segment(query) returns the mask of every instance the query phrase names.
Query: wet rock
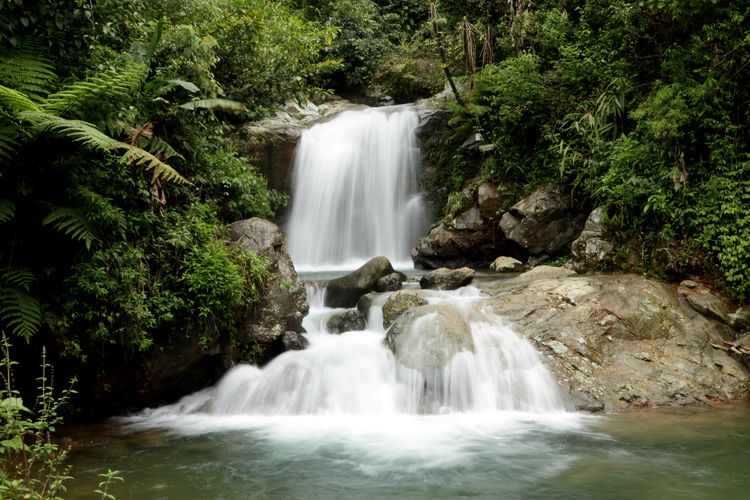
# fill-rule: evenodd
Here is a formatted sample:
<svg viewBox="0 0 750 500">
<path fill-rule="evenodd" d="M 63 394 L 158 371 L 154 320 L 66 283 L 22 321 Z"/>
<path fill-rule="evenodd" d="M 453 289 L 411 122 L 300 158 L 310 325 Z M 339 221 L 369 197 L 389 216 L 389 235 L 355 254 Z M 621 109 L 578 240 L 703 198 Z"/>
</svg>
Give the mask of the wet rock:
<svg viewBox="0 0 750 500">
<path fill-rule="evenodd" d="M 602 208 L 596 208 L 589 216 L 586 221 L 583 230 L 577 239 L 572 242 L 571 249 L 571 267 L 576 271 L 582 273 L 602 268 L 613 251 L 614 247 L 614 241 L 608 230 L 602 223 Z"/>
<path fill-rule="evenodd" d="M 492 295 L 489 305 L 495 313 L 507 318 L 517 332 L 529 338 L 545 356 L 546 363 L 579 408 L 613 411 L 649 406 L 675 406 L 737 400 L 748 396 L 748 370 L 737 360 L 710 345 L 735 336 L 729 327 L 698 314 L 684 301 L 673 287 L 638 275 L 578 275 L 567 269 L 541 266 L 483 291 Z"/>
<path fill-rule="evenodd" d="M 379 293 L 372 292 L 364 295 L 359 299 L 356 306 L 358 310 L 362 313 L 365 318 L 369 317 L 369 312 L 373 305 L 375 305 L 380 295 Z"/>
<path fill-rule="evenodd" d="M 490 266 L 490 269 L 496 272 L 502 273 L 519 272 L 523 272 L 524 268 L 524 264 L 520 261 L 511 257 L 501 256 L 496 258 Z"/>
<path fill-rule="evenodd" d="M 484 182 L 477 187 L 477 200 L 478 208 L 482 216 L 486 218 L 496 218 L 499 214 L 497 213 L 501 206 L 501 198 L 498 192 L 497 186 L 489 182 Z"/>
<path fill-rule="evenodd" d="M 472 269 L 465 267 L 454 269 L 441 268 L 430 272 L 424 275 L 420 280 L 420 286 L 424 289 L 453 290 L 470 284 L 473 279 L 475 273 Z"/>
<path fill-rule="evenodd" d="M 351 310 L 332 315 L 326 322 L 326 329 L 331 333 L 338 334 L 350 331 L 358 331 L 366 329 L 366 321 L 364 315 L 358 310 Z"/>
<path fill-rule="evenodd" d="M 285 351 L 296 350 L 304 350 L 309 344 L 308 340 L 301 333 L 293 331 L 288 331 L 283 334 L 282 340 L 284 347 Z"/>
<path fill-rule="evenodd" d="M 443 367 L 458 353 L 462 351 L 474 351 L 474 346 L 470 329 L 457 309 L 452 304 L 434 304 L 421 306 L 404 312 L 396 321 L 390 329 L 386 337 L 386 343 L 392 351 L 400 363 L 406 367 L 420 370 Z"/>
<path fill-rule="evenodd" d="M 526 248 L 530 254 L 535 255 L 545 254 L 554 255 L 561 253 L 579 236 L 586 220 L 586 215 L 579 212 L 572 204 L 570 198 L 553 187 L 542 187 L 513 206 L 510 210 L 503 215 L 500 221 L 500 226 L 506 238 Z"/>
<path fill-rule="evenodd" d="M 355 307 L 360 297 L 365 294 L 374 290 L 379 279 L 394 273 L 393 268 L 387 257 L 375 257 L 353 272 L 342 277 L 333 279 L 327 282 L 326 289 L 325 305 L 329 307 L 347 307 L 345 308 Z"/>
<path fill-rule="evenodd" d="M 266 220 L 255 218 L 235 222 L 230 225 L 230 240 L 236 243 L 244 252 L 253 252 L 266 258 L 274 277 L 267 285 L 265 294 L 259 302 L 240 313 L 239 339 L 263 343 L 269 343 L 279 338 L 287 331 L 302 331 L 302 321 L 309 309 L 306 296 L 306 291 L 294 268 L 292 261 L 287 252 L 282 233 L 276 225 Z"/>
<path fill-rule="evenodd" d="M 375 286 L 375 290 L 378 292 L 397 291 L 402 288 L 402 284 L 406 277 L 401 273 L 394 272 L 377 280 Z"/>
<path fill-rule="evenodd" d="M 386 329 L 402 314 L 406 311 L 415 307 L 427 304 L 427 301 L 422 297 L 418 291 L 401 291 L 394 294 L 388 298 L 383 306 L 383 325 Z"/>
</svg>

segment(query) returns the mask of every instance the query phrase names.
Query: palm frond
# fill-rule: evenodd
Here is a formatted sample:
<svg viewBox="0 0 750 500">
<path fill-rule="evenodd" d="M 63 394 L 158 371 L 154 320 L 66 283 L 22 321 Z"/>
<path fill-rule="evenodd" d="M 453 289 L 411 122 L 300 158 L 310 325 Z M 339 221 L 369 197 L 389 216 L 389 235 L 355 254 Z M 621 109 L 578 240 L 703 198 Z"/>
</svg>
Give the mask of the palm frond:
<svg viewBox="0 0 750 500">
<path fill-rule="evenodd" d="M 84 80 L 73 83 L 56 93 L 49 95 L 43 104 L 43 109 L 51 114 L 60 115 L 77 109 L 84 104 L 93 102 L 100 98 L 109 101 L 120 98 L 127 98 L 135 89 L 139 88 L 145 78 L 148 69 L 146 65 L 133 62 L 129 62 L 124 66 L 115 70 L 98 73 Z"/>
<path fill-rule="evenodd" d="M 202 99 L 188 102 L 180 105 L 181 108 L 191 110 L 205 109 L 227 111 L 238 113 L 246 111 L 246 107 L 244 103 L 232 100 L 215 98 L 210 99 Z"/>
<path fill-rule="evenodd" d="M 9 110 L 13 115 L 26 111 L 39 111 L 39 106 L 32 101 L 27 95 L 17 90 L 1 85 L 0 86 L 0 104 Z"/>
<path fill-rule="evenodd" d="M 42 319 L 42 312 L 39 302 L 22 289 L 14 287 L 0 288 L 0 319 L 5 325 L 9 329 L 15 334 L 23 338 L 28 342 L 33 335 L 37 333 L 41 325 Z"/>
<path fill-rule="evenodd" d="M 0 53 L 0 84 L 17 90 L 27 95 L 33 100 L 39 101 L 48 93 L 53 83 L 57 78 L 54 72 L 54 67 L 47 55 L 44 46 L 36 40 L 30 39 L 25 39 L 14 48 Z"/>
<path fill-rule="evenodd" d="M 6 199 L 0 198 L 0 224 L 10 221 L 14 217 L 16 207 L 14 203 Z"/>
<path fill-rule="evenodd" d="M 50 226 L 75 240 L 83 242 L 88 250 L 94 242 L 98 241 L 99 238 L 91 227 L 87 219 L 76 209 L 63 207 L 57 207 L 43 219 L 43 225 Z"/>
</svg>

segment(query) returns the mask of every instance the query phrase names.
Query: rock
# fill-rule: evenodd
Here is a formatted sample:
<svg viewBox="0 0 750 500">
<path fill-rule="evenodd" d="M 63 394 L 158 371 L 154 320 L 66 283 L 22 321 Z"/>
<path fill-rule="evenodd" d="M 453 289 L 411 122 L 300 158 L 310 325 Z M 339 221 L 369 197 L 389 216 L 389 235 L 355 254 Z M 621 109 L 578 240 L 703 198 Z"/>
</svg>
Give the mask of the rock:
<svg viewBox="0 0 750 500">
<path fill-rule="evenodd" d="M 441 268 L 425 274 L 420 280 L 420 286 L 424 289 L 453 290 L 465 286 L 471 283 L 475 274 L 473 270 L 467 267 L 463 267 L 458 269 L 453 270 L 445 268 Z"/>
<path fill-rule="evenodd" d="M 602 208 L 596 208 L 589 216 L 586 221 L 583 230 L 577 239 L 572 242 L 571 249 L 571 267 L 577 272 L 582 273 L 602 268 L 614 249 L 614 243 L 613 239 L 601 221 L 602 217 Z"/>
<path fill-rule="evenodd" d="M 750 328 L 750 307 L 746 306 L 738 308 L 735 312 L 729 314 L 728 318 L 730 326 L 736 330 L 740 331 L 745 330 Z"/>
<path fill-rule="evenodd" d="M 698 313 L 708 318 L 730 325 L 732 321 L 730 315 L 736 310 L 730 301 L 718 295 L 714 294 L 711 290 L 704 286 L 691 281 L 685 287 L 685 282 L 679 287 L 678 291 L 680 295 L 684 296 L 689 305 Z"/>
<path fill-rule="evenodd" d="M 513 206 L 510 210 L 503 215 L 500 221 L 500 226 L 506 238 L 526 248 L 530 254 L 535 255 L 544 254 L 555 255 L 565 250 L 572 241 L 577 238 L 583 229 L 586 218 L 585 214 L 578 212 L 572 205 L 569 197 L 559 192 L 555 187 L 542 187 Z"/>
<path fill-rule="evenodd" d="M 496 258 L 490 266 L 490 269 L 496 272 L 502 273 L 519 272 L 523 272 L 524 268 L 523 263 L 518 260 L 511 257 L 501 256 Z"/>
<path fill-rule="evenodd" d="M 401 273 L 395 272 L 388 275 L 378 279 L 375 284 L 375 290 L 378 292 L 397 291 L 401 289 L 403 281 L 405 281 L 405 276 Z"/>
<path fill-rule="evenodd" d="M 273 280 L 267 285 L 266 292 L 260 302 L 240 313 L 239 336 L 240 341 L 250 341 L 262 343 L 269 343 L 279 338 L 287 331 L 302 331 L 302 321 L 309 309 L 306 296 L 306 291 L 294 268 L 285 246 L 282 233 L 274 223 L 258 218 L 254 218 L 236 222 L 230 225 L 230 240 L 236 243 L 244 252 L 252 252 L 265 257 L 274 276 Z"/>
<path fill-rule="evenodd" d="M 386 329 L 403 313 L 409 309 L 427 304 L 427 301 L 420 295 L 418 291 L 401 291 L 392 295 L 388 298 L 383 306 L 383 325 Z"/>
<path fill-rule="evenodd" d="M 369 313 L 372 306 L 376 304 L 380 295 L 381 294 L 372 292 L 364 295 L 358 300 L 357 305 L 357 310 L 361 312 L 365 318 L 369 317 Z"/>
<path fill-rule="evenodd" d="M 473 352 L 474 348 L 471 330 L 453 304 L 445 304 L 424 305 L 407 311 L 400 316 L 389 330 L 386 339 L 386 343 L 392 351 L 399 362 L 406 367 L 421 370 L 444 367 L 457 353 L 465 350 Z"/>
<path fill-rule="evenodd" d="M 566 389 L 578 408 L 614 411 L 649 406 L 672 406 L 693 405 L 742 399 L 749 393 L 748 370 L 737 360 L 710 345 L 735 336 L 729 327 L 695 313 L 673 287 L 638 275 L 578 275 L 569 270 L 543 266 L 502 282 L 494 288 L 483 290 L 492 295 L 487 304 L 494 312 L 508 319 L 515 330 L 530 339 L 545 356 L 546 362 L 562 387 Z"/>
<path fill-rule="evenodd" d="M 326 288 L 325 305 L 328 307 L 344 307 L 348 308 L 356 306 L 358 301 L 361 296 L 375 289 L 376 284 L 379 279 L 395 272 L 394 271 L 391 264 L 387 258 L 381 256 L 372 259 L 350 274 L 327 281 Z"/>
<path fill-rule="evenodd" d="M 364 316 L 359 310 L 351 310 L 332 315 L 326 322 L 326 329 L 331 333 L 338 334 L 350 331 L 358 331 L 366 329 L 366 321 Z"/>
<path fill-rule="evenodd" d="M 497 187 L 493 184 L 489 182 L 484 182 L 477 187 L 477 200 L 478 208 L 482 216 L 486 218 L 494 218 L 498 217 L 498 213 L 497 213 L 501 206 L 501 199 L 499 195 Z"/>
<path fill-rule="evenodd" d="M 284 347 L 285 351 L 296 350 L 303 350 L 309 345 L 309 341 L 300 333 L 293 331 L 288 331 L 283 334 L 282 340 Z"/>
</svg>

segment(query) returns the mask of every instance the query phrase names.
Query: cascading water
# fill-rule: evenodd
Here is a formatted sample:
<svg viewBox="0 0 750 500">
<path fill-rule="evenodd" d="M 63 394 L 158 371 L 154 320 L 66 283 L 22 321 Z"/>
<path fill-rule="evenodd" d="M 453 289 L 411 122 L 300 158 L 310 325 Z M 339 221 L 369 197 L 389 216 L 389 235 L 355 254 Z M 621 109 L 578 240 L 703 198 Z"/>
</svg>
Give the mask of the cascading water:
<svg viewBox="0 0 750 500">
<path fill-rule="evenodd" d="M 426 223 L 424 206 L 420 192 L 419 169 L 420 154 L 415 133 L 418 123 L 417 113 L 408 106 L 347 111 L 328 122 L 316 125 L 303 133 L 295 154 L 292 206 L 288 229 L 289 238 L 288 249 L 296 268 L 301 271 L 341 269 L 354 269 L 370 258 L 381 255 L 388 257 L 397 268 L 411 268 L 410 250 L 424 231 Z"/>
</svg>

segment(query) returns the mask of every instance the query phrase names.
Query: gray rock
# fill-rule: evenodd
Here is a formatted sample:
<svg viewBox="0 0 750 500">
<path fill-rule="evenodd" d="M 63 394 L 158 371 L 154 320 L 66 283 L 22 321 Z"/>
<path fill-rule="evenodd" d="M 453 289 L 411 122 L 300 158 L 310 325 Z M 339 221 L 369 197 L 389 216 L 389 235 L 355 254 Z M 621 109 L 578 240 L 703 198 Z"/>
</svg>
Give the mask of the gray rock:
<svg viewBox="0 0 750 500">
<path fill-rule="evenodd" d="M 508 319 L 517 332 L 529 338 L 545 356 L 546 363 L 580 409 L 626 410 L 647 406 L 682 406 L 743 399 L 749 391 L 748 371 L 738 360 L 710 346 L 734 337 L 730 328 L 695 313 L 671 286 L 637 275 L 579 275 L 564 269 L 542 266 L 500 283 L 497 287 L 483 290 L 493 295 L 487 304 L 494 312 Z"/>
<path fill-rule="evenodd" d="M 477 187 L 477 202 L 479 210 L 482 216 L 486 218 L 491 219 L 498 217 L 498 211 L 501 205 L 501 198 L 498 192 L 497 186 L 489 182 L 484 182 Z"/>
<path fill-rule="evenodd" d="M 430 272 L 424 275 L 420 280 L 420 286 L 424 289 L 453 290 L 465 286 L 471 283 L 475 274 L 473 270 L 466 267 L 452 270 L 445 268 L 441 268 Z"/>
<path fill-rule="evenodd" d="M 708 318 L 716 320 L 728 325 L 732 322 L 730 315 L 734 312 L 735 308 L 730 301 L 714 293 L 706 287 L 691 281 L 687 284 L 690 286 L 681 285 L 678 290 L 680 295 L 684 296 L 689 305 L 698 313 Z"/>
<path fill-rule="evenodd" d="M 392 295 L 388 298 L 383 306 L 383 326 L 387 329 L 402 314 L 409 309 L 427 304 L 427 301 L 422 297 L 418 291 L 414 290 L 412 291 L 401 291 Z"/>
<path fill-rule="evenodd" d="M 350 331 L 358 331 L 366 329 L 366 321 L 364 316 L 359 310 L 350 310 L 344 312 L 332 315 L 326 322 L 326 329 L 331 333 L 338 334 Z"/>
<path fill-rule="evenodd" d="M 296 272 L 286 249 L 281 231 L 274 223 L 258 218 L 253 218 L 236 222 L 230 225 L 230 240 L 236 243 L 244 252 L 252 252 L 265 257 L 274 276 L 273 280 L 267 284 L 266 292 L 261 300 L 240 314 L 239 337 L 261 343 L 269 343 L 280 337 L 287 331 L 303 331 L 301 324 L 309 308 L 304 287 Z"/>
<path fill-rule="evenodd" d="M 614 248 L 614 241 L 608 230 L 602 223 L 602 208 L 596 208 L 589 216 L 579 237 L 571 244 L 571 267 L 578 272 L 587 272 L 602 268 L 611 254 Z"/>
<path fill-rule="evenodd" d="M 304 350 L 309 344 L 308 340 L 301 333 L 292 331 L 288 331 L 283 334 L 282 340 L 284 347 L 285 351 L 296 350 Z"/>
<path fill-rule="evenodd" d="M 524 266 L 522 262 L 518 260 L 511 257 L 501 256 L 496 258 L 490 266 L 490 269 L 496 272 L 502 273 L 519 272 L 523 272 Z"/>
<path fill-rule="evenodd" d="M 443 367 L 458 353 L 465 350 L 473 352 L 474 348 L 471 330 L 453 304 L 445 304 L 424 305 L 407 311 L 400 316 L 389 330 L 386 339 L 386 343 L 401 364 L 409 368 L 422 370 Z"/>
<path fill-rule="evenodd" d="M 391 264 L 387 258 L 380 256 L 372 259 L 353 272 L 344 276 L 327 281 L 326 288 L 325 305 L 329 307 L 344 307 L 348 308 L 356 306 L 359 298 L 363 295 L 374 290 L 379 279 L 395 272 L 394 271 Z"/>
<path fill-rule="evenodd" d="M 730 326 L 736 330 L 740 331 L 745 330 L 750 328 L 750 307 L 744 306 L 739 308 L 734 312 L 729 314 L 728 317 Z"/>
<path fill-rule="evenodd" d="M 380 294 L 378 293 L 372 292 L 364 295 L 358 300 L 357 305 L 357 309 L 362 313 L 365 318 L 369 317 L 369 312 L 373 305 L 375 305 Z"/>
<path fill-rule="evenodd" d="M 573 207 L 569 198 L 552 187 L 543 187 L 519 202 L 503 215 L 500 221 L 500 226 L 506 238 L 526 248 L 530 254 L 535 255 L 543 254 L 554 255 L 564 251 L 574 239 L 578 237 L 584 226 L 586 215 L 579 212 Z"/>
<path fill-rule="evenodd" d="M 378 292 L 397 291 L 401 289 L 403 281 L 405 281 L 405 276 L 401 273 L 394 272 L 377 280 L 375 286 L 375 290 Z"/>
</svg>

